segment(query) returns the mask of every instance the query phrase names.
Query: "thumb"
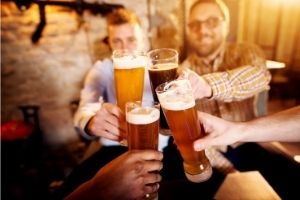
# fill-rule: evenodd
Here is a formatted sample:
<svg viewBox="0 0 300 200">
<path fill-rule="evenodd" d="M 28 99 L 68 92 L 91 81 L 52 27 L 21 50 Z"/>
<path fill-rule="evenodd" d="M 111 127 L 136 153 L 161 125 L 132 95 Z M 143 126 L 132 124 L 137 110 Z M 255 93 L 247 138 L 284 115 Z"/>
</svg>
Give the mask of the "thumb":
<svg viewBox="0 0 300 200">
<path fill-rule="evenodd" d="M 196 152 L 197 151 L 201 151 L 208 148 L 210 145 L 210 138 L 207 136 L 206 136 L 202 138 L 195 141 L 194 140 L 193 147 Z"/>
</svg>

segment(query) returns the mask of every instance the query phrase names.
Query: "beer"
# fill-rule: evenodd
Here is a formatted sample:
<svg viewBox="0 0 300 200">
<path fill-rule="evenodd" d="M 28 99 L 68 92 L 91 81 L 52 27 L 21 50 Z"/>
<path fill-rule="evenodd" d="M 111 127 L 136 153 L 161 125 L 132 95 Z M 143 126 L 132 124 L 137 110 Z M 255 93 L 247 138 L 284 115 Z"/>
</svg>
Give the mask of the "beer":
<svg viewBox="0 0 300 200">
<path fill-rule="evenodd" d="M 126 102 L 131 101 L 138 101 L 142 100 L 143 95 L 144 81 L 144 77 L 146 62 L 145 57 L 141 56 L 133 57 L 135 56 L 128 56 L 121 58 L 114 58 L 114 71 L 115 87 L 117 104 L 125 113 L 125 106 Z"/>
<path fill-rule="evenodd" d="M 161 49 L 156 49 L 151 51 L 147 54 L 151 61 L 151 65 L 148 69 L 151 86 L 154 100 L 158 102 L 158 99 L 155 90 L 157 86 L 168 81 L 169 81 L 173 80 L 177 78 L 178 58 L 178 54 L 176 50 L 167 48 L 163 48 Z M 169 129 L 168 123 L 167 123 L 161 108 L 160 127 L 163 129 Z M 161 131 L 166 134 L 167 134 L 166 131 Z"/>
<path fill-rule="evenodd" d="M 142 150 L 145 149 L 152 149 L 156 150 L 158 147 L 159 122 L 159 108 L 151 107 L 140 107 L 133 104 L 137 103 L 129 102 L 127 105 L 126 117 L 128 132 L 128 146 L 129 150 L 136 149 Z M 130 110 L 130 106 L 136 107 Z"/>
<path fill-rule="evenodd" d="M 144 82 L 144 77 L 145 69 L 147 62 L 147 58 L 143 52 L 135 51 L 131 52 L 126 50 L 115 50 L 112 55 L 114 67 L 114 75 L 116 98 L 117 104 L 120 109 L 125 113 L 125 106 L 126 102 L 131 101 L 141 101 L 143 96 Z M 126 135 L 120 135 L 121 140 L 120 143 L 126 145 Z"/>
<path fill-rule="evenodd" d="M 142 100 L 143 95 L 144 81 L 144 73 L 145 69 L 143 66 L 139 66 L 132 68 L 117 68 L 117 65 L 114 70 L 115 78 L 115 85 L 117 104 L 121 109 L 121 110 L 125 111 L 125 106 L 126 102 L 131 101 L 137 101 Z"/>
<path fill-rule="evenodd" d="M 145 101 L 141 102 L 128 102 L 126 105 L 126 117 L 128 132 L 128 150 L 139 150 L 150 149 L 157 150 L 158 148 L 159 126 L 159 122 L 160 114 L 159 109 L 160 107 L 158 102 L 152 102 Z M 158 192 L 154 193 L 150 194 L 144 199 L 157 200 L 158 198 Z M 157 172 L 151 172 L 154 173 L 159 173 Z"/>
<path fill-rule="evenodd" d="M 212 170 L 210 163 L 206 156 L 204 151 L 196 152 L 193 148 L 193 142 L 198 139 L 204 136 L 204 133 L 201 132 L 200 124 L 197 117 L 197 113 L 195 107 L 195 99 L 194 101 L 192 90 L 189 84 L 188 80 L 176 80 L 160 85 L 156 90 L 161 106 L 168 121 L 169 126 L 172 134 L 184 161 L 184 168 L 186 175 L 188 179 L 194 182 L 201 182 L 207 180 L 211 176 Z"/>
<path fill-rule="evenodd" d="M 158 64 L 154 65 L 149 68 L 148 67 L 149 76 L 151 84 L 152 91 L 154 100 L 157 101 L 158 101 L 157 94 L 156 96 L 155 90 L 157 86 L 168 81 L 170 81 L 176 79 L 177 75 L 177 71 L 178 65 L 174 63 L 166 63 L 162 64 Z M 160 110 L 161 114 L 160 123 L 160 127 L 165 129 L 169 129 L 168 124 L 161 108 Z"/>
</svg>

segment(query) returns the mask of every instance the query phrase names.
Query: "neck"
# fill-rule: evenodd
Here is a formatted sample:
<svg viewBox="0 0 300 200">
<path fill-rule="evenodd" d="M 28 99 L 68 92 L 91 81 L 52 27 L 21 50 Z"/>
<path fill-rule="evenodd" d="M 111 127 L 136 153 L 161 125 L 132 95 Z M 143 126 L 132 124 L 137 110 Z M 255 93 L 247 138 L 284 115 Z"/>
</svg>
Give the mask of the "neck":
<svg viewBox="0 0 300 200">
<path fill-rule="evenodd" d="M 210 54 L 206 56 L 200 56 L 196 54 L 198 58 L 202 60 L 203 62 L 207 64 L 212 63 L 213 63 L 217 56 L 220 55 L 220 54 L 223 49 L 225 45 L 225 42 L 223 42 L 215 51 Z"/>
</svg>

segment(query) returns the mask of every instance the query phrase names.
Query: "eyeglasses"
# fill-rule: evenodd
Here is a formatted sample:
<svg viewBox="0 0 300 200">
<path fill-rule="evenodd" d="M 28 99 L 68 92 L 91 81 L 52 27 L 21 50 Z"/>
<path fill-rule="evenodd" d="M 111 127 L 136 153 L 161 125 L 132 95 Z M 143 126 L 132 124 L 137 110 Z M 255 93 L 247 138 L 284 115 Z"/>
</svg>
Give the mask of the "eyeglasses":
<svg viewBox="0 0 300 200">
<path fill-rule="evenodd" d="M 201 21 L 202 20 L 197 20 L 189 22 L 188 25 L 189 29 L 194 32 L 199 31 L 201 27 L 201 24 L 204 24 L 205 27 L 211 29 L 215 28 L 223 21 L 225 20 L 221 17 L 209 17 L 208 19 Z"/>
</svg>

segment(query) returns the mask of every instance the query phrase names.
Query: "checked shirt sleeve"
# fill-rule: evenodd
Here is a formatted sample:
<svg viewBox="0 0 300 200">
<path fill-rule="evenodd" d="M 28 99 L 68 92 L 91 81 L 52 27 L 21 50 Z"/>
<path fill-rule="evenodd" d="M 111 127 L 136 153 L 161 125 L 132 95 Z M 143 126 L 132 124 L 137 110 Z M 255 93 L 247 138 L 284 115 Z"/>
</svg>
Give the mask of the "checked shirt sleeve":
<svg viewBox="0 0 300 200">
<path fill-rule="evenodd" d="M 213 94 L 211 99 L 222 100 L 226 102 L 230 102 L 234 100 L 241 100 L 252 96 L 259 92 L 270 88 L 268 85 L 271 79 L 271 76 L 264 66 L 244 66 L 234 69 L 223 72 L 219 72 L 203 75 L 203 78 L 208 82 L 212 89 Z"/>
</svg>

